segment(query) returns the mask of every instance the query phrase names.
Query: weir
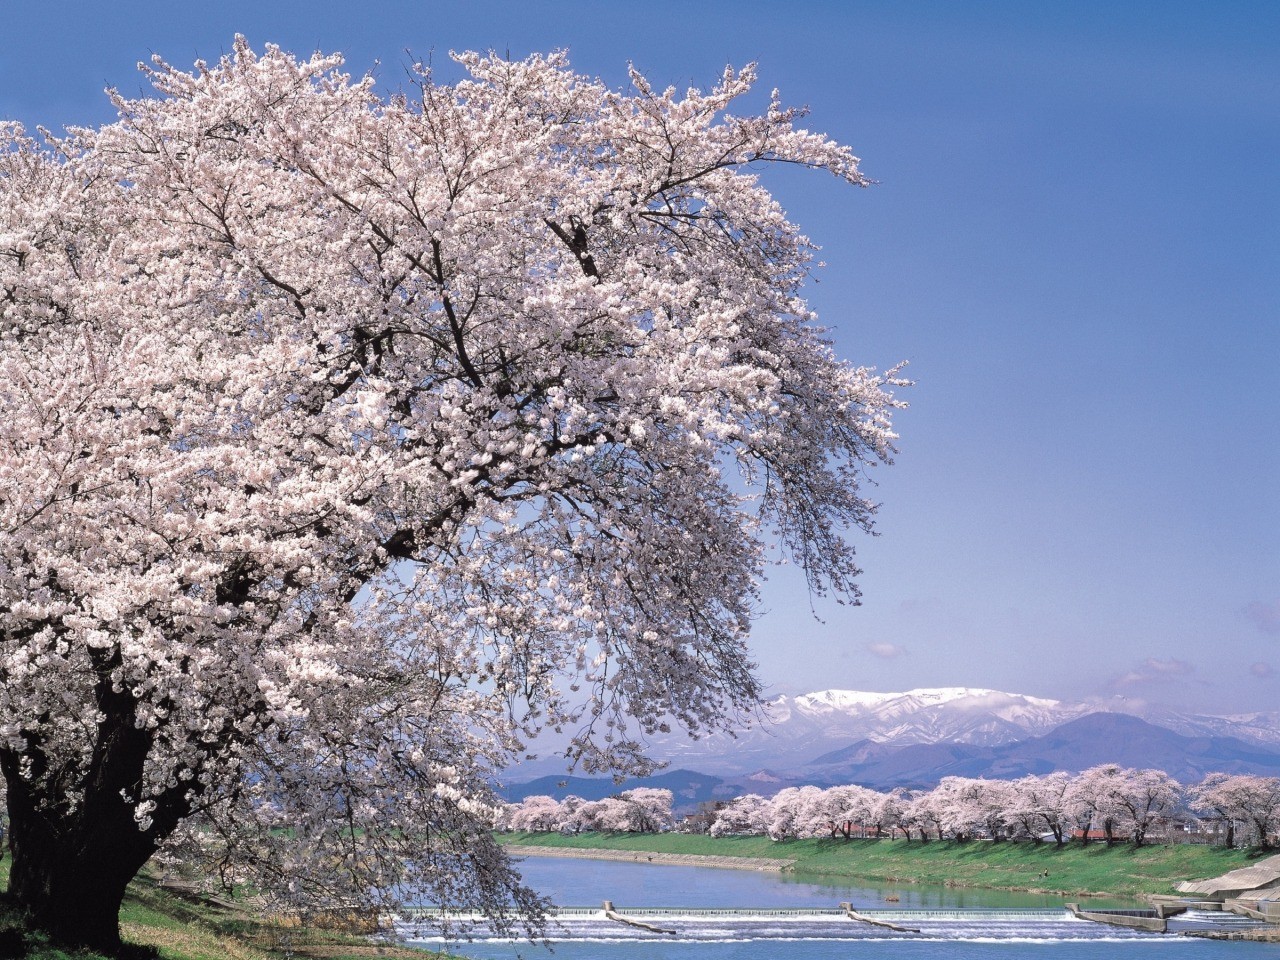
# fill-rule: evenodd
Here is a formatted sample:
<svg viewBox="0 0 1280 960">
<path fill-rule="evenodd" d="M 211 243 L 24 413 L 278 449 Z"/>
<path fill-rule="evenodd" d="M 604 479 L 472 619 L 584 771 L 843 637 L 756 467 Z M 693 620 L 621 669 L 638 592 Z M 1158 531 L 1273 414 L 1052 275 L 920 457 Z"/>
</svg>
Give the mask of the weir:
<svg viewBox="0 0 1280 960">
<path fill-rule="evenodd" d="M 603 904 L 603 910 L 605 917 L 613 921 L 651 932 L 672 935 L 677 934 L 676 930 L 664 928 L 638 920 L 634 918 L 621 915 L 615 911 L 612 901 L 606 900 Z"/>
<path fill-rule="evenodd" d="M 612 900 L 604 900 L 606 906 L 556 906 L 548 911 L 548 918 L 555 920 L 586 920 L 603 918 L 609 913 L 624 913 L 631 918 L 660 919 L 715 920 L 848 919 L 852 906 L 782 906 L 625 906 L 615 909 Z M 1069 915 L 1063 909 L 956 909 L 902 908 L 889 910 L 855 910 L 856 918 L 891 923 L 918 920 L 1060 920 Z M 452 920 L 459 923 L 480 922 L 485 916 L 474 911 L 447 910 L 438 906 L 417 906 L 402 913 L 405 920 Z"/>
<path fill-rule="evenodd" d="M 1192 910 L 1169 919 L 1169 933 L 1162 934 L 1139 925 L 1123 927 L 1077 918 L 1063 908 L 995 909 L 935 908 L 853 909 L 851 904 L 828 908 L 796 907 L 666 907 L 616 906 L 608 900 L 600 907 L 556 907 L 548 913 L 547 939 L 560 942 L 583 941 L 616 942 L 660 939 L 669 942 L 704 942 L 832 940 L 837 941 L 901 939 L 947 941 L 994 941 L 1044 943 L 1070 941 L 1151 939 L 1185 932 L 1203 936 L 1203 931 L 1224 929 L 1223 917 L 1231 919 L 1231 930 L 1266 925 L 1242 917 Z M 493 929 L 480 914 L 417 908 L 396 921 L 398 932 L 410 941 L 445 945 L 460 939 L 511 941 L 512 933 Z M 1113 911 L 1111 917 L 1123 915 L 1125 911 Z"/>
<path fill-rule="evenodd" d="M 887 920 L 872 917 L 862 912 L 855 911 L 851 903 L 843 902 L 839 905 L 849 919 L 888 929 L 896 932 L 917 934 L 921 932 L 919 928 L 901 926 Z"/>
<path fill-rule="evenodd" d="M 785 907 L 781 908 L 731 907 L 613 907 L 613 901 L 605 901 L 610 905 L 607 909 L 625 913 L 631 917 L 705 919 L 848 919 L 844 905 L 828 908 Z M 1062 919 L 1067 916 L 1065 909 L 1043 908 L 972 908 L 896 908 L 892 909 L 860 909 L 856 911 L 860 917 L 892 922 L 916 919 L 935 920 L 1039 920 Z M 403 912 L 404 919 L 471 921 L 484 920 L 480 913 L 451 911 L 440 907 L 415 907 Z M 553 919 L 589 919 L 603 917 L 607 908 L 582 906 L 553 907 L 547 915 Z"/>
</svg>

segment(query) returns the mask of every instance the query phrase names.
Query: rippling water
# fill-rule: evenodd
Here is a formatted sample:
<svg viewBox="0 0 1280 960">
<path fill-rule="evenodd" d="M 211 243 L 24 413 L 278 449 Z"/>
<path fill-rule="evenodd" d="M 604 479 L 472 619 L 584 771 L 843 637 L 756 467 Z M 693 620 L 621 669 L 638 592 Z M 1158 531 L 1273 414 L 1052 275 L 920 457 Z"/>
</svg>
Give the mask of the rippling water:
<svg viewBox="0 0 1280 960">
<path fill-rule="evenodd" d="M 529 858 L 522 868 L 528 882 L 558 904 L 583 908 L 563 911 L 547 935 L 557 960 L 829 960 L 1009 960 L 1030 957 L 1059 960 L 1122 960 L 1170 956 L 1186 960 L 1280 957 L 1280 945 L 1224 943 L 1108 927 L 1073 918 L 1063 909 L 1060 897 L 906 885 L 871 889 L 795 875 L 618 862 Z M 542 947 L 498 937 L 482 925 L 472 931 L 472 942 L 447 941 L 427 930 L 405 929 L 414 943 L 484 960 L 549 956 Z M 918 932 L 898 932 L 850 920 L 836 905 L 850 901 L 855 909 Z M 612 899 L 618 913 L 673 932 L 653 933 L 604 918 L 600 904 Z M 1180 921 L 1183 928 L 1222 918 L 1208 913 Z"/>
</svg>

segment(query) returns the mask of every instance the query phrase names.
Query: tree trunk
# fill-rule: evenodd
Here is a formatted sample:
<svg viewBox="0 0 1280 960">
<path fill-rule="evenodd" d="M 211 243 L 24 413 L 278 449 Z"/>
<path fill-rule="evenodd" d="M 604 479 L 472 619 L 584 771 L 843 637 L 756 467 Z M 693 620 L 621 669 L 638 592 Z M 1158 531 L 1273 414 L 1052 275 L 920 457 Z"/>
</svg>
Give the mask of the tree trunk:
<svg viewBox="0 0 1280 960">
<path fill-rule="evenodd" d="M 69 800 L 58 777 L 50 775 L 47 758 L 37 737 L 29 735 L 26 756 L 35 777 L 24 776 L 19 754 L 0 748 L 0 769 L 6 781 L 11 862 L 9 893 L 18 906 L 28 911 L 35 926 L 62 946 L 87 947 L 110 954 L 120 950 L 118 914 L 127 885 L 188 812 L 200 785 L 181 784 L 156 796 L 149 826 L 142 830 L 134 815 L 134 803 L 153 735 L 135 723 L 135 704 L 129 692 L 112 690 L 109 678 L 96 687 L 102 714 L 91 758 L 79 780 L 79 790 Z"/>
<path fill-rule="evenodd" d="M 111 817 L 80 815 L 59 823 L 31 804 L 28 792 L 11 784 L 9 794 L 11 868 L 9 891 L 15 902 L 29 913 L 34 926 L 48 934 L 58 944 L 113 953 L 121 947 L 117 918 L 126 887 L 155 850 L 153 838 L 139 829 L 123 800 L 119 801 L 120 815 Z"/>
<path fill-rule="evenodd" d="M 1082 846 L 1087 846 L 1089 842 L 1089 834 L 1093 824 L 1092 816 L 1082 825 L 1080 838 Z"/>
</svg>

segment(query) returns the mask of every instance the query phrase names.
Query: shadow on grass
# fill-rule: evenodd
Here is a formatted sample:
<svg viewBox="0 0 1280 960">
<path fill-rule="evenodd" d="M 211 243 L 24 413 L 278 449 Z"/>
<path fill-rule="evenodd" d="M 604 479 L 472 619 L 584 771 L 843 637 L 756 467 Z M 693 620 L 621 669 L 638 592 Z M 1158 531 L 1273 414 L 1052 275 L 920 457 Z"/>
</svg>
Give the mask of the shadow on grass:
<svg viewBox="0 0 1280 960">
<path fill-rule="evenodd" d="M 21 958 L 25 960 L 156 960 L 160 955 L 156 947 L 127 944 L 110 957 L 96 951 L 65 948 L 53 944 L 45 934 L 30 928 L 26 914 L 12 899 L 8 893 L 0 893 L 0 958 L 7 960 Z"/>
</svg>

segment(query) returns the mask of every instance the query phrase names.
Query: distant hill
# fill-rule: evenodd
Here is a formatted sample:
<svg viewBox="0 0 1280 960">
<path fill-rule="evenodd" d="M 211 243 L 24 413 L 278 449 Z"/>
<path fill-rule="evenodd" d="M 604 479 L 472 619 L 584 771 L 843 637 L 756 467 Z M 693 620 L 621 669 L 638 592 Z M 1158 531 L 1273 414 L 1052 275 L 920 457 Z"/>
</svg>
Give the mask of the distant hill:
<svg viewBox="0 0 1280 960">
<path fill-rule="evenodd" d="M 1075 772 L 1108 761 L 1129 767 L 1161 769 L 1184 783 L 1196 782 L 1210 772 L 1247 773 L 1280 776 L 1280 750 L 1228 736 L 1188 736 L 1129 715 L 1099 711 L 1067 721 L 1043 735 L 993 746 L 964 743 L 910 743 L 903 745 L 863 740 L 797 763 L 782 771 L 759 771 L 751 775 L 721 776 L 680 769 L 618 785 L 608 778 L 546 777 L 508 787 L 505 794 L 511 801 L 535 794 L 548 794 L 562 800 L 568 793 L 596 800 L 632 786 L 654 786 L 672 789 L 678 808 L 686 810 L 705 800 L 727 799 L 750 791 L 768 796 L 785 787 L 802 784 L 820 785 L 857 784 L 883 790 L 899 787 L 914 789 L 932 788 L 944 775 L 1008 779 L 1060 770 Z"/>
<path fill-rule="evenodd" d="M 655 754 L 683 767 L 709 770 L 719 775 L 740 774 L 748 770 L 790 768 L 807 757 L 867 741 L 898 746 L 910 744 L 955 743 L 992 746 L 1047 732 L 1064 722 L 1090 712 L 1088 706 L 987 689 L 958 687 L 954 688 L 924 688 L 898 693 L 827 690 L 792 698 L 781 696 L 765 705 L 763 724 L 734 736 L 720 735 L 694 742 L 674 735 L 654 742 Z"/>
<path fill-rule="evenodd" d="M 678 769 L 618 786 L 611 780 L 550 775 L 506 788 L 511 798 L 540 793 L 597 799 L 638 784 L 671 788 L 680 808 L 750 792 L 770 795 L 789 785 L 855 783 L 882 789 L 931 787 L 944 775 L 1010 778 L 1057 769 L 1076 771 L 1104 762 L 1162 769 L 1181 781 L 1195 781 L 1212 771 L 1280 774 L 1280 712 L 1217 716 L 1192 714 L 1120 698 L 1072 703 L 986 689 L 957 687 L 920 689 L 899 693 L 827 690 L 793 698 L 779 697 L 765 706 L 767 722 L 750 730 L 693 741 L 674 735 L 653 742 L 653 755 Z M 546 759 L 527 776 L 547 770 Z"/>
<path fill-rule="evenodd" d="M 1065 724 L 1091 714 L 1135 717 L 1188 738 L 1231 738 L 1280 751 L 1280 712 L 1219 716 L 1193 714 L 1118 697 L 1102 700 L 1070 702 L 980 688 L 924 688 L 898 693 L 828 690 L 791 698 L 779 697 L 764 706 L 765 722 L 734 737 L 724 734 L 693 742 L 675 734 L 653 742 L 654 754 L 678 767 L 708 771 L 720 776 L 735 776 L 757 769 L 790 770 L 808 759 L 843 749 L 871 750 L 867 743 L 898 747 L 916 744 L 960 744 L 993 748 L 1049 734 Z"/>
<path fill-rule="evenodd" d="M 934 786 L 941 777 L 950 775 L 1007 779 L 1059 770 L 1076 771 L 1110 761 L 1124 766 L 1161 769 L 1183 782 L 1196 782 L 1209 772 L 1280 774 L 1280 751 L 1231 737 L 1183 735 L 1132 716 L 1114 713 L 1094 713 L 1064 723 L 1047 734 L 993 747 L 964 744 L 913 744 L 899 747 L 859 744 L 820 756 L 789 775 L 795 780 L 825 784 L 856 783 L 880 789 L 901 786 L 918 788 Z"/>
<path fill-rule="evenodd" d="M 642 778 L 629 779 L 620 785 L 611 778 L 588 778 L 569 776 L 545 776 L 523 783 L 508 784 L 499 791 L 508 802 L 516 802 L 528 796 L 546 795 L 561 801 L 570 794 L 588 800 L 598 800 L 635 787 L 648 787 L 670 789 L 673 794 L 675 807 L 679 810 L 688 810 L 705 801 L 730 799 L 746 791 L 746 778 L 739 778 L 738 783 L 730 783 L 719 777 L 681 769 Z"/>
</svg>

